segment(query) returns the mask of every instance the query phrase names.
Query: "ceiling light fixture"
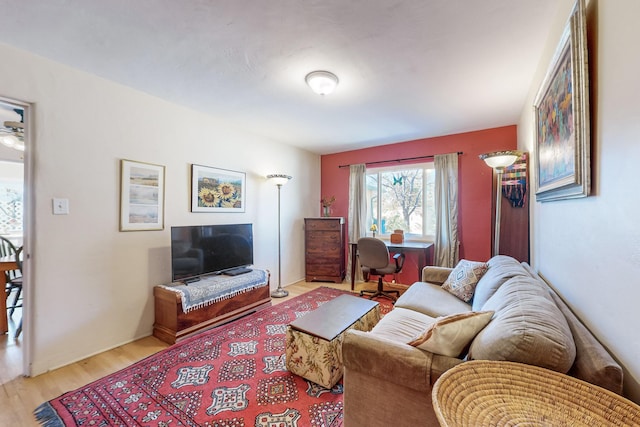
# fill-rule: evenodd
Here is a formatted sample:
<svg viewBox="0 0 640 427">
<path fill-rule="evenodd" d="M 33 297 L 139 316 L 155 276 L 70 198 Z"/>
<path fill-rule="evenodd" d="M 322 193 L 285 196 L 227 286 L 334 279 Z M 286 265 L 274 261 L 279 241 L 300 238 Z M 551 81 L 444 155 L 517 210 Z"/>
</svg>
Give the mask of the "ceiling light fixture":
<svg viewBox="0 0 640 427">
<path fill-rule="evenodd" d="M 21 151 L 25 151 L 24 136 L 24 124 L 20 122 L 6 121 L 4 123 L 4 128 L 0 126 L 0 143 L 8 147 Z"/>
<path fill-rule="evenodd" d="M 331 94 L 335 90 L 337 86 L 339 81 L 337 76 L 331 72 L 325 71 L 313 71 L 305 76 L 305 81 L 314 92 L 320 95 L 326 95 Z"/>
</svg>

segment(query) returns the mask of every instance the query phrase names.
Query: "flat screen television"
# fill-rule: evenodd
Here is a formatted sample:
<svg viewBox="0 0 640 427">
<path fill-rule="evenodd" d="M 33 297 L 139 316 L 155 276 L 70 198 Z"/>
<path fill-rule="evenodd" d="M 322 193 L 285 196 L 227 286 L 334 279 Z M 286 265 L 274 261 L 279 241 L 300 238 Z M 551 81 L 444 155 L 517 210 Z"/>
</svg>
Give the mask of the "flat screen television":
<svg viewBox="0 0 640 427">
<path fill-rule="evenodd" d="M 213 225 L 181 226 L 171 227 L 171 253 L 172 275 L 173 281 L 185 281 L 209 274 L 220 274 L 235 269 L 249 266 L 253 264 L 253 247 L 252 224 L 229 224 L 227 225 Z"/>
</svg>

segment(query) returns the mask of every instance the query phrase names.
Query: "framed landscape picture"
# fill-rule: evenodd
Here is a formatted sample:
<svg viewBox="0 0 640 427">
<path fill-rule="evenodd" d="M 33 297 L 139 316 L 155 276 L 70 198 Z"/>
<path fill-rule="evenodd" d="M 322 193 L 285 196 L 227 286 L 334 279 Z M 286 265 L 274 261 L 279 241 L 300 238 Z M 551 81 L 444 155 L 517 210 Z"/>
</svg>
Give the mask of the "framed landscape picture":
<svg viewBox="0 0 640 427">
<path fill-rule="evenodd" d="M 535 152 L 536 156 L 536 200 L 543 202 L 589 196 L 590 190 L 590 127 L 588 61 L 584 0 L 577 0 L 548 71 L 534 103 Z"/>
<path fill-rule="evenodd" d="M 165 170 L 164 166 L 127 160 L 121 160 L 120 220 L 120 231 L 164 230 L 164 188 Z"/>
<path fill-rule="evenodd" d="M 245 195 L 246 177 L 245 173 L 193 164 L 192 169 L 191 192 L 191 212 L 245 212 Z"/>
</svg>

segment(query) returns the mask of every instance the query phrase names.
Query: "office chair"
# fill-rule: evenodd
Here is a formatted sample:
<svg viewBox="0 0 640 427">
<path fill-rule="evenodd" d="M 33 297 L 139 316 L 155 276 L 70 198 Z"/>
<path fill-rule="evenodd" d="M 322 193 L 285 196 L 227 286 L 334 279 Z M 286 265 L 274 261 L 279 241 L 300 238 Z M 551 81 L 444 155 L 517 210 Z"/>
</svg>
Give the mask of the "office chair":
<svg viewBox="0 0 640 427">
<path fill-rule="evenodd" d="M 358 240 L 358 254 L 363 273 L 370 276 L 375 275 L 379 276 L 377 290 L 363 290 L 359 293 L 362 297 L 364 293 L 372 293 L 371 299 L 379 296 L 383 296 L 388 298 L 395 302 L 400 291 L 392 290 L 385 290 L 383 286 L 383 276 L 391 274 L 395 275 L 401 271 L 405 260 L 405 254 L 395 254 L 393 257 L 394 262 L 391 263 L 388 248 L 381 239 L 365 237 Z"/>
</svg>

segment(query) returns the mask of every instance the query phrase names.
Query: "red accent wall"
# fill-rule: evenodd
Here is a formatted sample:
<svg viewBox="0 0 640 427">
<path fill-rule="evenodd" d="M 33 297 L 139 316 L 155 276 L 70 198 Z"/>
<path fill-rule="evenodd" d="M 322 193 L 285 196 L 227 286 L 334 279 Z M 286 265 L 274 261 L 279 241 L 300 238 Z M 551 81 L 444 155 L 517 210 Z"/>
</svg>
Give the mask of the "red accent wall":
<svg viewBox="0 0 640 427">
<path fill-rule="evenodd" d="M 348 228 L 348 206 L 349 168 L 339 168 L 340 165 L 345 165 L 457 152 L 464 152 L 459 157 L 459 219 L 458 227 L 461 244 L 460 249 L 460 258 L 475 260 L 487 260 L 491 257 L 493 172 L 478 156 L 483 153 L 517 148 L 517 132 L 516 125 L 439 137 L 422 139 L 326 155 L 321 156 L 321 196 L 335 195 L 336 200 L 332 208 L 332 216 L 341 216 L 345 218 Z M 408 257 L 402 274 L 398 277 L 400 283 L 410 284 L 416 281 L 417 261 Z M 318 213 L 322 214 L 320 201 L 318 201 Z M 425 162 L 417 160 L 409 163 Z"/>
</svg>

